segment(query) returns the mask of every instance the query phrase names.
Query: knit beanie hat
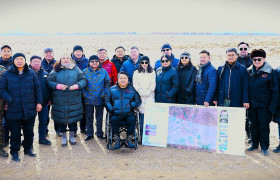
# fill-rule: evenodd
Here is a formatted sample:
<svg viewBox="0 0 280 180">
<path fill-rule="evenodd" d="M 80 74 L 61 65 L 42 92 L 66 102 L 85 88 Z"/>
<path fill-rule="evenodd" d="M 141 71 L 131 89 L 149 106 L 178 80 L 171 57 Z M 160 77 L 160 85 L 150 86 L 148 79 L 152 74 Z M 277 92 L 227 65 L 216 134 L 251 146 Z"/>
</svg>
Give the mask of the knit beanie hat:
<svg viewBox="0 0 280 180">
<path fill-rule="evenodd" d="M 140 62 L 144 61 L 145 60 L 148 62 L 150 62 L 149 57 L 147 56 L 142 56 L 140 60 Z"/>
<path fill-rule="evenodd" d="M 172 49 L 172 48 L 170 44 L 167 43 L 163 45 L 161 49 L 162 50 L 166 48 L 173 50 Z"/>
<path fill-rule="evenodd" d="M 89 57 L 89 61 L 94 60 L 98 60 L 99 62 L 99 59 L 97 55 L 93 55 Z"/>
<path fill-rule="evenodd" d="M 24 57 L 25 61 L 26 59 L 26 58 L 24 54 L 22 53 L 16 53 L 14 54 L 12 59 L 13 59 L 14 62 L 15 58 L 20 57 Z"/>
<path fill-rule="evenodd" d="M 83 49 L 82 46 L 78 45 L 76 45 L 75 47 L 74 45 L 73 52 L 73 53 L 77 50 L 81 50 L 83 53 Z"/>
</svg>

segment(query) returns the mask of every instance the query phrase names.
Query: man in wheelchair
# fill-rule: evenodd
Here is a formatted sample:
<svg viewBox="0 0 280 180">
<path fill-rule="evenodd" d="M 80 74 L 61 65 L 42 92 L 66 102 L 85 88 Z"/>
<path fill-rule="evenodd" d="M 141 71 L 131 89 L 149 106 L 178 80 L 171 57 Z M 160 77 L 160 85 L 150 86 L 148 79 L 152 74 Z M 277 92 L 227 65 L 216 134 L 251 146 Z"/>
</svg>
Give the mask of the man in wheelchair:
<svg viewBox="0 0 280 180">
<path fill-rule="evenodd" d="M 126 121 L 127 127 L 127 137 L 126 141 L 127 147 L 131 148 L 135 148 L 135 144 L 133 142 L 135 127 L 136 119 L 134 111 L 136 108 L 140 106 L 141 102 L 140 96 L 137 92 L 133 87 L 133 86 L 128 83 L 128 76 L 126 72 L 121 71 L 118 75 L 118 80 L 115 86 L 112 86 L 108 91 L 105 98 L 105 105 L 107 110 L 111 115 L 111 120 L 113 139 L 115 143 L 114 149 L 119 149 L 121 146 L 121 142 L 119 133 L 120 123 L 122 121 Z"/>
</svg>

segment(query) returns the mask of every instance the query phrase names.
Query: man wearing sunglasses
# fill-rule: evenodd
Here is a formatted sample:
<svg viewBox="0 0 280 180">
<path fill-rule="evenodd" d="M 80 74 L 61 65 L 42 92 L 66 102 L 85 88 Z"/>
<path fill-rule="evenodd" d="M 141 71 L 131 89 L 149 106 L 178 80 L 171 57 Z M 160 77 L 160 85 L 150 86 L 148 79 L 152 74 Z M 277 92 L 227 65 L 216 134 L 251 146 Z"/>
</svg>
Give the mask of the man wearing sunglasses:
<svg viewBox="0 0 280 180">
<path fill-rule="evenodd" d="M 227 60 L 225 64 L 225 65 L 219 67 L 218 70 L 219 83 L 218 104 L 219 106 L 234 107 L 244 107 L 247 109 L 249 108 L 248 89 L 248 74 L 247 70 L 244 66 L 237 62 L 237 50 L 234 48 L 229 48 L 226 52 Z"/>
<path fill-rule="evenodd" d="M 175 58 L 174 54 L 172 52 L 172 48 L 170 44 L 167 43 L 163 45 L 161 49 L 162 55 L 167 55 L 171 57 L 171 63 L 172 67 L 177 68 L 178 62 L 179 64 L 179 59 Z M 161 68 L 161 63 L 160 59 L 156 61 L 154 69 L 156 71 L 160 66 Z"/>
<path fill-rule="evenodd" d="M 238 45 L 239 54 L 238 55 L 238 59 L 237 59 L 239 63 L 243 65 L 247 68 L 249 68 L 253 63 L 251 58 L 250 57 L 250 53 L 248 53 L 249 48 L 249 44 L 245 42 L 240 42 Z"/>
</svg>

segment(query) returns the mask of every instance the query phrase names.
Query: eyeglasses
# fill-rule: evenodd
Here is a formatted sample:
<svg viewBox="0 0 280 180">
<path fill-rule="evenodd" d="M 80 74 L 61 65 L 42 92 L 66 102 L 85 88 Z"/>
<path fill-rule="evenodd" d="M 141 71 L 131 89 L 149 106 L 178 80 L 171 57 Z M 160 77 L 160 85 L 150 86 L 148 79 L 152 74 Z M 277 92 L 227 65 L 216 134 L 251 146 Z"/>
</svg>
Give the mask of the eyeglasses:
<svg viewBox="0 0 280 180">
<path fill-rule="evenodd" d="M 146 61 L 142 61 L 141 64 L 150 64 Z"/>
<path fill-rule="evenodd" d="M 100 61 L 97 60 L 92 60 L 89 62 L 94 63 L 95 62 L 96 63 Z"/>
<path fill-rule="evenodd" d="M 162 60 L 161 63 L 168 63 L 170 61 L 168 60 Z"/>
<path fill-rule="evenodd" d="M 182 59 L 188 59 L 189 57 L 184 56 L 182 57 L 180 58 Z"/>
<path fill-rule="evenodd" d="M 262 61 L 262 58 L 254 58 L 253 60 L 254 62 L 259 61 L 259 62 Z"/>
<path fill-rule="evenodd" d="M 240 48 L 240 51 L 244 51 L 242 50 L 247 51 L 247 48 Z"/>
<path fill-rule="evenodd" d="M 171 50 L 169 49 L 162 49 L 163 52 Z"/>
</svg>

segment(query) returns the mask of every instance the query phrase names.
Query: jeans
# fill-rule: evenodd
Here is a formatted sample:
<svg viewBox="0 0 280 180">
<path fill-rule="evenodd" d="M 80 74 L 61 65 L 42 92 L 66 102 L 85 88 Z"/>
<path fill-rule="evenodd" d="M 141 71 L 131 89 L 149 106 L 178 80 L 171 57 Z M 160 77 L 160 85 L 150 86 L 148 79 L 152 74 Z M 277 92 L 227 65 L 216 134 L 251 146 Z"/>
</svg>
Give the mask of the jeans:
<svg viewBox="0 0 280 180">
<path fill-rule="evenodd" d="M 123 117 L 124 116 L 114 116 L 114 114 L 111 118 L 112 130 L 113 135 L 119 135 L 120 120 L 121 121 L 126 121 L 127 129 L 127 135 L 130 136 L 128 135 L 133 135 L 135 130 L 135 115 L 131 115 Z"/>
<path fill-rule="evenodd" d="M 47 106 L 43 106 L 41 111 L 38 113 L 39 119 L 39 124 L 38 129 L 39 135 L 39 139 L 45 139 L 46 137 L 47 127 L 48 111 L 48 106 L 46 105 Z"/>
<path fill-rule="evenodd" d="M 94 130 L 93 123 L 93 119 L 94 109 L 95 109 L 96 127 L 97 131 L 96 135 L 99 137 L 103 137 L 102 125 L 103 123 L 103 116 L 104 106 L 102 105 L 92 105 L 86 104 L 85 107 L 86 120 L 87 134 L 89 136 L 93 136 Z"/>
<path fill-rule="evenodd" d="M 22 143 L 23 147 L 24 147 L 24 151 L 26 151 L 30 150 L 33 146 L 34 133 L 33 128 L 34 130 L 35 117 L 27 120 L 21 120 L 23 119 L 9 121 L 9 128 L 11 132 L 10 147 L 10 154 L 13 154 L 18 153 L 19 149 L 20 151 L 21 137 L 21 128 L 23 129 L 23 133 L 24 139 Z"/>
<path fill-rule="evenodd" d="M 69 131 L 75 131 L 73 132 L 77 131 L 77 123 L 73 123 L 71 124 L 67 124 L 69 125 L 63 124 L 59 124 L 60 132 L 62 133 L 66 133 L 66 129 L 68 125 Z"/>
</svg>

